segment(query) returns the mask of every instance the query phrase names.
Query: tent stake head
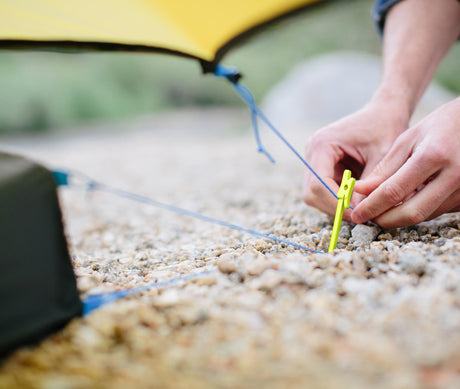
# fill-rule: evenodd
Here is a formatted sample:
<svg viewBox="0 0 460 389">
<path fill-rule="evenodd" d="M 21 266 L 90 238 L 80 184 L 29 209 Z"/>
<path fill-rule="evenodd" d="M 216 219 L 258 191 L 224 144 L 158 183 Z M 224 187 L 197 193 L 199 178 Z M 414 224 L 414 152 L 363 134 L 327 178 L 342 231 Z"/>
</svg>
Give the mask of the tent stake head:
<svg viewBox="0 0 460 389">
<path fill-rule="evenodd" d="M 351 198 L 354 186 L 356 180 L 351 177 L 351 170 L 344 170 L 343 176 L 341 184 L 338 193 L 337 192 L 338 199 L 336 211 L 328 252 L 331 252 L 336 249 L 337 245 L 338 238 L 343 217 L 344 209 L 349 209 L 350 207 Z"/>
</svg>

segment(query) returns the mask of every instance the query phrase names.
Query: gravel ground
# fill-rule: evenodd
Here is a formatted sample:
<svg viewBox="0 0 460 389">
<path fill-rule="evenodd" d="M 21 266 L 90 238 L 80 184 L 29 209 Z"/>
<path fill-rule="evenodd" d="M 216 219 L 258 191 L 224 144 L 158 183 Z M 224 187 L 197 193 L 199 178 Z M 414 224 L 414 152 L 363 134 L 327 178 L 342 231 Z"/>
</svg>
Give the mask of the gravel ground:
<svg viewBox="0 0 460 389">
<path fill-rule="evenodd" d="M 133 296 L 107 306 L 83 318 L 75 319 L 64 329 L 35 347 L 18 350 L 0 368 L 0 387 L 5 388 L 210 388 L 269 387 L 340 388 L 460 388 L 460 215 L 452 214 L 409 228 L 387 231 L 370 226 L 342 225 L 338 250 L 331 254 L 309 254 L 295 248 L 101 193 L 87 196 L 79 190 L 61 189 L 60 194 L 73 263 L 82 297 L 89 294 L 137 286 L 212 269 L 210 274 Z M 247 132 L 231 133 L 230 128 L 244 128 L 248 120 L 246 111 L 183 112 L 119 125 L 116 131 L 97 130 L 77 136 L 2 141 L 3 149 L 18 150 L 49 165 L 76 168 L 100 181 L 320 250 L 327 250 L 332 219 L 302 204 L 300 196 L 302 165 L 270 136 L 266 143 L 279 163 L 272 165 L 256 152 L 254 142 Z M 297 143 L 306 134 L 291 134 Z"/>
</svg>

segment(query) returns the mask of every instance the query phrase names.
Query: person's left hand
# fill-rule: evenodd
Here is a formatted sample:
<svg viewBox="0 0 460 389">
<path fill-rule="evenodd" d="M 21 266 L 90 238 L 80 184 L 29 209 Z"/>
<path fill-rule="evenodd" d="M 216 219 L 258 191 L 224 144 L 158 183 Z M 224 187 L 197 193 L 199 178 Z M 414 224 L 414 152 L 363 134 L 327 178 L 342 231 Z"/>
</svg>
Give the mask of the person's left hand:
<svg viewBox="0 0 460 389">
<path fill-rule="evenodd" d="M 401 227 L 415 224 L 431 219 L 444 213 L 460 211 L 460 97 L 433 112 L 416 125 L 399 136 L 392 147 L 370 175 L 356 183 L 354 191 L 368 196 L 355 209 L 352 213 L 352 220 L 356 223 L 363 223 L 372 219 L 381 226 L 385 228 Z"/>
</svg>

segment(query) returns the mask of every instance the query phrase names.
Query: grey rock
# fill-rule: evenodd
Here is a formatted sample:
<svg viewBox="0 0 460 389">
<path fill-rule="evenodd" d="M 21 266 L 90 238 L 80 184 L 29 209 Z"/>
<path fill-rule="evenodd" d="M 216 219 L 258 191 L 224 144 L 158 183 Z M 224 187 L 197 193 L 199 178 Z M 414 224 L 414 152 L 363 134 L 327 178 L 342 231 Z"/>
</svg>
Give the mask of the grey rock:
<svg viewBox="0 0 460 389">
<path fill-rule="evenodd" d="M 349 239 L 351 235 L 351 231 L 352 227 L 351 226 L 347 224 L 343 224 L 341 227 L 339 234 L 339 238 L 344 239 Z"/>
<path fill-rule="evenodd" d="M 442 237 L 450 239 L 454 238 L 460 235 L 460 231 L 457 229 L 449 227 L 442 228 L 439 232 L 441 236 Z"/>
<path fill-rule="evenodd" d="M 435 239 L 433 243 L 437 246 L 440 247 L 444 245 L 447 241 L 447 239 L 443 237 L 440 238 L 436 239 Z"/>
<path fill-rule="evenodd" d="M 372 226 L 361 225 L 357 225 L 352 229 L 351 234 L 353 242 L 360 244 L 365 244 L 370 243 L 375 240 L 379 232 L 379 228 Z"/>
</svg>

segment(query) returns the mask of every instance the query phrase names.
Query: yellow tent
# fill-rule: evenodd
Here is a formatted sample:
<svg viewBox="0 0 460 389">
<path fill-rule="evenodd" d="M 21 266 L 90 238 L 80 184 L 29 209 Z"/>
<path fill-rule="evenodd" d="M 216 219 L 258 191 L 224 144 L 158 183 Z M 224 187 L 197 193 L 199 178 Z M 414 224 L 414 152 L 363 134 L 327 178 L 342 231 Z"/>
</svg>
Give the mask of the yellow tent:
<svg viewBox="0 0 460 389">
<path fill-rule="evenodd" d="M 321 0 L 234 0 L 230 1 L 216 0 L 0 0 L 0 48 L 47 48 L 99 50 L 160 51 L 199 59 L 206 68 L 212 69 L 233 42 L 245 34 L 275 19 L 296 11 Z"/>
</svg>

